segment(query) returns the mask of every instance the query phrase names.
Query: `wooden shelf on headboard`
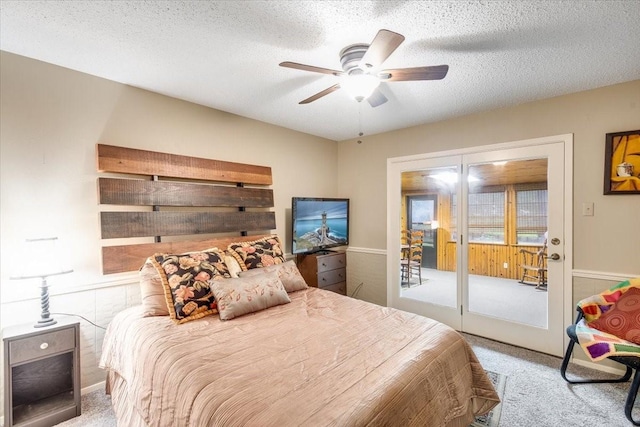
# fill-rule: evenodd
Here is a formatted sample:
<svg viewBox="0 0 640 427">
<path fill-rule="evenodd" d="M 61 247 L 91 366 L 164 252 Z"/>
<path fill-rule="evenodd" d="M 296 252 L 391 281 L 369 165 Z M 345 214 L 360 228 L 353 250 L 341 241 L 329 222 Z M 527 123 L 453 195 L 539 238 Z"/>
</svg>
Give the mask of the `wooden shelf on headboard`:
<svg viewBox="0 0 640 427">
<path fill-rule="evenodd" d="M 165 206 L 194 206 L 202 207 L 206 206 L 235 207 L 239 206 L 250 207 L 272 207 L 274 202 L 272 189 L 240 187 L 218 186 L 170 181 L 149 181 L 129 179 L 98 178 L 100 200 L 100 204 L 150 206 L 156 205 Z"/>
<path fill-rule="evenodd" d="M 100 205 L 147 206 L 152 210 L 140 211 L 102 211 L 100 215 L 102 239 L 145 237 L 152 237 L 156 239 L 155 243 L 109 246 L 103 246 L 103 273 L 107 274 L 137 270 L 147 257 L 159 252 L 172 253 L 200 250 L 215 246 L 225 249 L 228 244 L 235 241 L 254 240 L 262 236 L 246 236 L 251 232 L 261 232 L 276 229 L 275 213 L 265 209 L 274 207 L 273 191 L 268 188 L 254 188 L 272 184 L 271 168 L 262 166 L 222 161 L 98 144 L 97 149 L 98 171 L 134 175 L 130 178 L 98 177 L 99 201 Z M 223 237 L 204 240 L 193 240 L 193 236 L 205 234 L 212 235 L 224 233 Z M 185 236 L 185 240 L 166 242 L 159 242 L 163 236 Z M 239 236 L 229 237 L 228 233 L 239 233 Z M 171 210 L 160 210 L 167 206 Z"/>
<path fill-rule="evenodd" d="M 271 168 L 267 167 L 186 156 L 98 144 L 97 150 L 98 154 L 98 171 L 168 177 L 199 180 L 260 185 L 272 185 Z"/>
</svg>

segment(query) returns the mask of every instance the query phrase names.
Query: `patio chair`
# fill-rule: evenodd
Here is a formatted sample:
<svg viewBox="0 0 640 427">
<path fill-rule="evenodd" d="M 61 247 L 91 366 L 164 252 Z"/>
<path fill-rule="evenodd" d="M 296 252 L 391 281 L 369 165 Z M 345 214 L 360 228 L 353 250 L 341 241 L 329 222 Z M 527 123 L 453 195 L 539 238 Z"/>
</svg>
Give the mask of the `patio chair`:
<svg viewBox="0 0 640 427">
<path fill-rule="evenodd" d="M 540 250 L 535 252 L 524 249 L 519 249 L 522 256 L 522 261 L 520 265 L 522 272 L 521 280 L 518 282 L 525 284 L 534 284 L 537 290 L 547 286 L 546 247 L 546 238 L 544 243 Z"/>
<path fill-rule="evenodd" d="M 618 284 L 600 294 L 585 299 L 579 302 L 576 309 L 578 313 L 574 324 L 567 328 L 567 334 L 570 339 L 560 370 L 562 378 L 571 384 L 594 383 L 619 383 L 629 381 L 633 372 L 633 377 L 625 403 L 625 416 L 635 426 L 640 426 L 640 420 L 633 419 L 632 412 L 640 384 L 640 335 L 638 319 L 640 312 L 640 278 L 635 278 Z M 575 344 L 579 344 L 592 361 L 598 361 L 609 359 L 621 364 L 625 367 L 625 373 L 621 377 L 608 379 L 568 379 L 567 374 L 567 369 Z"/>
</svg>

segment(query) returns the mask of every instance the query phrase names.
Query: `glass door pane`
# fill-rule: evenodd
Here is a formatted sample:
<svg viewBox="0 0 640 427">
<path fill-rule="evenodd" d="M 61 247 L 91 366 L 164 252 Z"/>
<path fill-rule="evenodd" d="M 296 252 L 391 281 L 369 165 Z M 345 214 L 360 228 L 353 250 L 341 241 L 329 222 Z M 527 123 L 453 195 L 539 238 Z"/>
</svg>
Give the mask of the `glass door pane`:
<svg viewBox="0 0 640 427">
<path fill-rule="evenodd" d="M 453 309 L 459 306 L 458 299 L 456 225 L 457 221 L 456 198 L 458 186 L 458 166 L 453 166 L 428 168 L 416 171 L 403 172 L 402 177 L 403 219 L 401 223 L 405 229 L 422 232 L 423 238 L 419 273 L 415 268 L 409 271 L 409 275 L 401 278 L 401 297 Z M 411 252 L 405 250 L 404 257 Z M 417 260 L 407 260 L 414 263 Z"/>
<path fill-rule="evenodd" d="M 472 313 L 543 328 L 547 328 L 548 296 L 546 289 L 546 260 L 543 254 L 547 229 L 547 158 L 468 164 L 467 218 L 468 236 L 468 310 Z M 522 281 L 523 265 L 529 265 L 531 269 Z"/>
<path fill-rule="evenodd" d="M 469 179 L 463 190 L 466 241 L 463 250 L 464 269 L 462 331 L 556 355 L 562 355 L 564 334 L 562 305 L 564 298 L 564 235 L 566 191 L 564 146 L 562 141 L 532 146 L 491 151 L 463 156 L 463 167 Z M 553 260 L 546 256 L 556 254 Z"/>
</svg>

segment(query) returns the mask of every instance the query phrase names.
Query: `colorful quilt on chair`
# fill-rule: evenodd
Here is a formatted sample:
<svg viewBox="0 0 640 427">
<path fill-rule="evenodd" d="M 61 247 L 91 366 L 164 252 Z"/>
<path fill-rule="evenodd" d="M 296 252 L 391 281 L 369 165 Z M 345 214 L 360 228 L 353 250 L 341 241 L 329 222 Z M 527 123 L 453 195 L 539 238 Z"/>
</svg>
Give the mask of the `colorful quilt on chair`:
<svg viewBox="0 0 640 427">
<path fill-rule="evenodd" d="M 579 321 L 576 325 L 576 333 L 579 343 L 587 355 L 594 361 L 598 361 L 611 356 L 636 356 L 640 357 L 640 345 L 620 338 L 616 336 L 588 326 L 588 322 L 592 322 L 608 311 L 620 298 L 623 294 L 633 287 L 640 288 L 640 278 L 635 278 L 620 283 L 597 295 L 581 300 L 578 304 L 584 314 L 584 318 Z"/>
</svg>

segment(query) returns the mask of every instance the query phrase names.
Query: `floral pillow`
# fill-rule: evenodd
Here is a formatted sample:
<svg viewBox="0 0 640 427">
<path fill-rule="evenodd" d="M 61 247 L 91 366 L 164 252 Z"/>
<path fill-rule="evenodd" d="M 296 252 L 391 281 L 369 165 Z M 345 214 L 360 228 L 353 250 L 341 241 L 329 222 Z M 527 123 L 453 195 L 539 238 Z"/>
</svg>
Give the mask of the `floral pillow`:
<svg viewBox="0 0 640 427">
<path fill-rule="evenodd" d="M 255 268 L 259 268 L 272 265 L 284 263 L 285 261 L 283 248 L 278 236 L 274 236 L 266 237 L 255 241 L 232 243 L 227 248 L 228 253 L 236 259 L 240 265 L 241 269 L 244 271 Z"/>
<path fill-rule="evenodd" d="M 588 326 L 616 336 L 624 340 L 640 344 L 640 288 L 634 287 L 630 287 L 627 291 L 623 293 L 613 306 L 601 315 L 598 319 L 588 322 Z"/>
<path fill-rule="evenodd" d="M 290 260 L 283 263 L 265 267 L 258 269 L 253 269 L 240 272 L 240 277 L 243 278 L 273 272 L 277 272 L 279 277 L 288 293 L 309 288 L 293 260 Z"/>
<path fill-rule="evenodd" d="M 224 262 L 224 254 L 220 251 L 215 249 L 205 252 L 194 252 L 182 254 L 157 254 L 153 256 L 153 263 L 161 277 L 164 290 L 165 299 L 170 317 L 177 323 L 182 323 L 200 318 L 217 312 L 217 307 L 215 299 L 210 287 L 211 281 L 231 278 Z"/>
<path fill-rule="evenodd" d="M 229 320 L 242 315 L 263 310 L 270 307 L 291 302 L 285 289 L 276 272 L 265 272 L 265 274 L 250 277 L 227 280 L 210 281 L 211 288 L 217 302 L 219 314 L 222 320 Z"/>
</svg>

